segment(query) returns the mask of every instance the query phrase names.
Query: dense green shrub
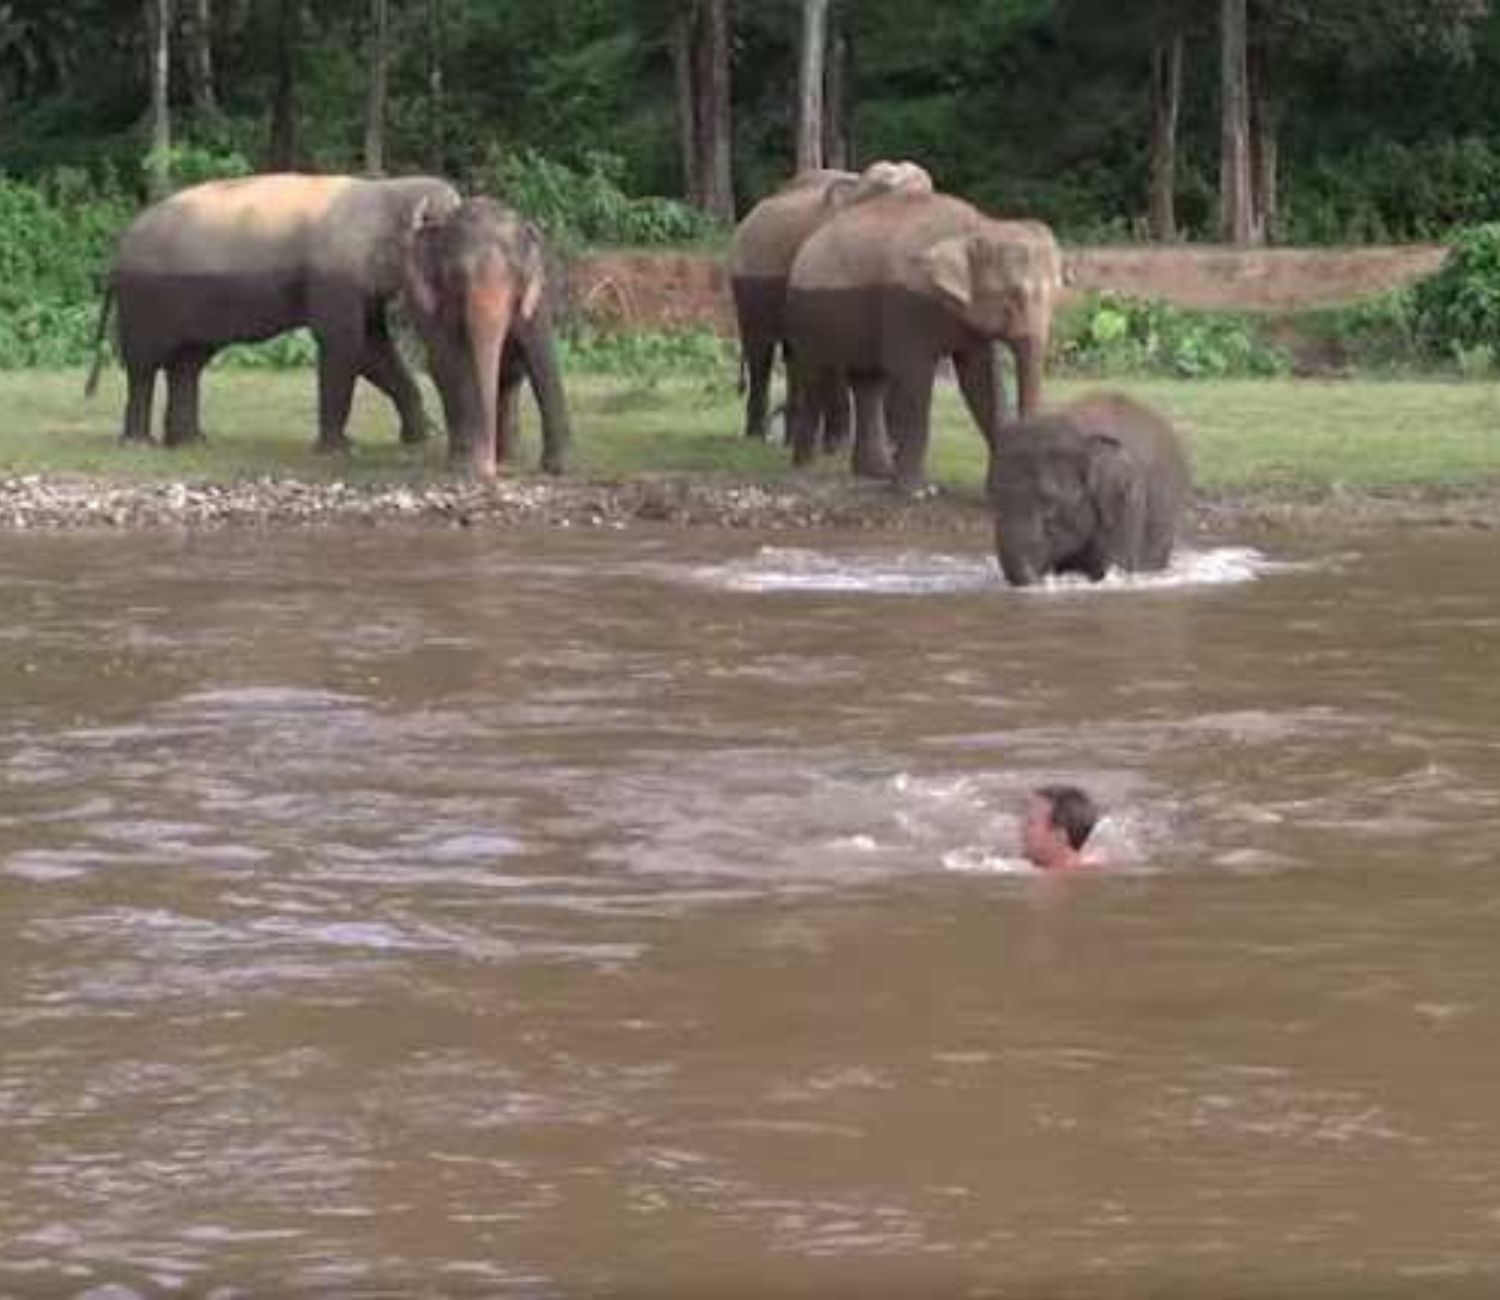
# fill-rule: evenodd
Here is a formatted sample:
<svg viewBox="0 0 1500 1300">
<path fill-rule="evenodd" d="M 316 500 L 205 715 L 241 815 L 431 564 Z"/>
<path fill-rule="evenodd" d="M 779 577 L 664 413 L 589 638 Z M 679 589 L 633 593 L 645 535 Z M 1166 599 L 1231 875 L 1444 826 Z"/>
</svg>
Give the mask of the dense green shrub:
<svg viewBox="0 0 1500 1300">
<path fill-rule="evenodd" d="M 622 332 L 581 325 L 565 330 L 560 345 L 565 366 L 593 373 L 650 381 L 673 376 L 698 377 L 716 383 L 731 384 L 738 372 L 738 345 L 706 329 Z"/>
<path fill-rule="evenodd" d="M 1451 252 L 1439 272 L 1416 285 L 1412 295 L 1411 313 L 1414 336 L 1427 355 L 1450 359 L 1470 369 L 1476 349 L 1487 349 L 1492 356 L 1500 353 L 1500 223 L 1488 223 L 1460 232 L 1451 242 Z"/>
<path fill-rule="evenodd" d="M 583 168 L 570 167 L 531 150 L 508 152 L 493 148 L 471 178 L 471 187 L 506 201 L 536 222 L 559 247 L 572 248 L 584 245 L 655 246 L 701 242 L 719 234 L 717 225 L 702 212 L 676 200 L 656 197 L 630 197 L 621 187 L 624 169 L 619 159 L 602 153 L 590 153 Z"/>
<path fill-rule="evenodd" d="M 1053 351 L 1063 368 L 1092 375 L 1151 374 L 1190 378 L 1258 377 L 1289 372 L 1291 360 L 1284 348 L 1269 340 L 1251 319 L 1233 314 L 1186 311 L 1164 303 L 1108 294 L 1094 295 L 1060 320 Z"/>
</svg>

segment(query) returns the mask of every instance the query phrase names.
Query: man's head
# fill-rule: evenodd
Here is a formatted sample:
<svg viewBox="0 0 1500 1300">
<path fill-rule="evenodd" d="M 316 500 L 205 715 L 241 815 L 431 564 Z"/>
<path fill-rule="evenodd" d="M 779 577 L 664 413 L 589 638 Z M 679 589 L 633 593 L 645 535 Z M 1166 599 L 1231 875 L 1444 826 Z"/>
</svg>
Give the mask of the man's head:
<svg viewBox="0 0 1500 1300">
<path fill-rule="evenodd" d="M 1025 855 L 1033 864 L 1046 868 L 1076 865 L 1078 855 L 1098 820 L 1098 810 L 1092 799 L 1079 787 L 1068 785 L 1046 785 L 1032 791 L 1022 829 L 1022 844 Z"/>
</svg>

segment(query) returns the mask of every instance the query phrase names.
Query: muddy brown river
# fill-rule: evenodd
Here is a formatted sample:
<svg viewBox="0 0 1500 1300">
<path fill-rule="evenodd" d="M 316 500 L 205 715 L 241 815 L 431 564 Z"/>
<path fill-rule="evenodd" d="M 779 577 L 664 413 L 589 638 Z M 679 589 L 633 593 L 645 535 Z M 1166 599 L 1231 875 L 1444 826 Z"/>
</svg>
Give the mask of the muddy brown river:
<svg viewBox="0 0 1500 1300">
<path fill-rule="evenodd" d="M 1493 534 L 1421 531 L 1199 546 L 1153 581 L 1008 591 L 976 538 L 371 530 L 7 537 L 0 555 L 0 765 L 0 1294 L 122 1298 L 176 1294 L 1338 1296 L 1495 1295 L 1500 1275 L 1500 604 Z M 1097 838 L 1112 868 L 1056 879 L 1017 861 L 1017 814 L 1031 785 L 1081 780 L 1108 808 Z"/>
</svg>

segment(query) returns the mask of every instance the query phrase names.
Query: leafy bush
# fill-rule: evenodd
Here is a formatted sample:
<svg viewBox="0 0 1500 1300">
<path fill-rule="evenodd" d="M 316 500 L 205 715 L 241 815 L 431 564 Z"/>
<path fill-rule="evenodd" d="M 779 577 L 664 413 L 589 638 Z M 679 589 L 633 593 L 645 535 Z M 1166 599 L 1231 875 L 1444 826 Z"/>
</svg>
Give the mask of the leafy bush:
<svg viewBox="0 0 1500 1300">
<path fill-rule="evenodd" d="M 731 385 L 738 372 L 738 351 L 734 342 L 703 329 L 649 332 L 619 332 L 583 325 L 565 331 L 560 341 L 563 366 L 587 372 L 649 381 L 673 377 L 700 377 L 716 384 Z"/>
<path fill-rule="evenodd" d="M 1412 314 L 1415 337 L 1427 355 L 1459 360 L 1479 347 L 1488 348 L 1492 356 L 1500 347 L 1500 223 L 1487 223 L 1461 232 L 1452 241 L 1452 250 L 1439 272 L 1418 284 L 1413 291 Z"/>
<path fill-rule="evenodd" d="M 1093 375 L 1154 374 L 1186 378 L 1269 377 L 1288 372 L 1292 363 L 1284 348 L 1268 340 L 1248 318 L 1227 314 L 1186 311 L 1163 303 L 1110 294 L 1092 296 L 1060 322 L 1054 352 L 1062 367 Z"/>
<path fill-rule="evenodd" d="M 572 248 L 587 244 L 653 246 L 701 242 L 714 236 L 719 229 L 709 217 L 684 203 L 665 198 L 628 196 L 621 187 L 623 163 L 608 154 L 589 153 L 582 168 L 573 168 L 528 149 L 508 153 L 492 146 L 484 161 L 471 178 L 472 187 L 506 201 L 541 226 L 559 247 Z"/>
</svg>

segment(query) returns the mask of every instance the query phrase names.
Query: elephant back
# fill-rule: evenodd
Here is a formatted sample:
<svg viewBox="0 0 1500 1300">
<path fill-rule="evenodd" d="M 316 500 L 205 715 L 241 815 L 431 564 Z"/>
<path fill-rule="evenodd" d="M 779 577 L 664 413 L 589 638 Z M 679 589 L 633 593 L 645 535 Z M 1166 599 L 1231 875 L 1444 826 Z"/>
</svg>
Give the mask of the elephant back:
<svg viewBox="0 0 1500 1300">
<path fill-rule="evenodd" d="M 954 196 L 896 190 L 844 208 L 806 241 L 794 264 L 791 280 L 794 289 L 815 291 L 862 288 L 878 284 L 919 283 L 916 260 L 922 252 L 944 239 L 974 231 L 988 220 L 976 207 Z"/>
<path fill-rule="evenodd" d="M 801 173 L 781 189 L 757 203 L 738 225 L 732 238 L 728 258 L 730 275 L 742 278 L 785 277 L 801 245 L 831 215 L 830 196 L 836 186 L 856 184 L 859 178 L 854 173 L 828 170 Z"/>
<path fill-rule="evenodd" d="M 271 174 L 202 183 L 182 190 L 147 207 L 128 225 L 117 246 L 116 270 L 128 273 L 216 274 L 279 270 L 282 264 L 298 258 L 318 224 L 325 220 L 339 198 L 360 183 L 354 177 Z"/>
</svg>

